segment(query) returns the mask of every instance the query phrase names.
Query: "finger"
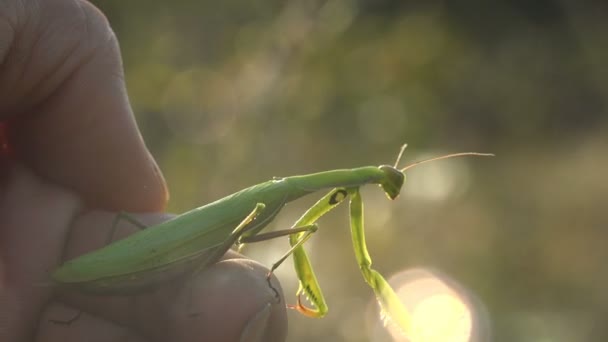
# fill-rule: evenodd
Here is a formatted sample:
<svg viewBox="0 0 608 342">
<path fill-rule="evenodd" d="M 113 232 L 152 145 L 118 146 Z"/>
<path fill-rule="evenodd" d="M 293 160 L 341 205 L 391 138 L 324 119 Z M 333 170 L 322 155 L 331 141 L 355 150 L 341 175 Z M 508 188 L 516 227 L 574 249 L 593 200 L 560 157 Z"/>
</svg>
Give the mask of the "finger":
<svg viewBox="0 0 608 342">
<path fill-rule="evenodd" d="M 75 190 L 92 206 L 133 211 L 153 211 L 162 209 L 167 199 L 163 177 L 147 150 L 139 133 L 131 111 L 125 88 L 122 66 L 117 41 L 104 16 L 88 2 L 68 0 L 45 1 L 11 1 L 2 6 L 16 7 L 6 9 L 0 20 L 0 56 L 3 67 L 0 77 L 0 117 L 7 125 L 8 139 L 15 156 L 42 177 Z"/>
<path fill-rule="evenodd" d="M 36 322 L 42 307 L 51 297 L 51 287 L 49 283 L 48 274 L 60 261 L 65 229 L 73 219 L 76 212 L 80 211 L 81 204 L 77 197 L 62 188 L 43 182 L 25 168 L 15 164 L 4 176 L 0 185 L 0 341 L 22 341 L 29 340 L 35 328 L 32 324 Z"/>
<path fill-rule="evenodd" d="M 40 330 L 45 333 L 51 331 L 57 336 L 66 337 L 66 330 L 74 329 L 84 333 L 92 324 L 88 321 L 93 317 L 101 322 L 94 322 L 107 334 L 114 336 L 143 336 L 152 341 L 173 341 L 178 342 L 201 341 L 285 341 L 287 321 L 283 298 L 277 302 L 265 279 L 267 270 L 251 260 L 243 259 L 227 259 L 211 266 L 197 278 L 161 286 L 154 291 L 147 291 L 133 296 L 111 297 L 103 297 L 68 295 L 65 300 L 75 309 L 62 311 L 54 310 L 44 315 Z M 51 321 L 71 319 L 81 309 L 88 310 L 80 317 L 70 324 L 56 324 Z M 273 286 L 281 289 L 275 280 Z M 71 336 L 77 332 L 70 331 Z"/>
<path fill-rule="evenodd" d="M 55 303 L 51 305 L 42 313 L 39 327 L 34 341 L 45 342 L 78 342 L 82 341 L 95 342 L 144 342 L 149 340 L 144 338 L 132 330 L 115 323 L 106 320 L 86 313 L 82 313 L 77 320 L 69 324 L 59 324 L 52 322 L 61 317 L 68 317 L 74 314 L 74 310 L 59 303 Z"/>
<path fill-rule="evenodd" d="M 229 258 L 212 265 L 194 279 L 187 276 L 176 279 L 147 291 L 143 290 L 134 296 L 99 296 L 83 295 L 73 292 L 64 292 L 60 298 L 71 306 L 132 328 L 149 338 L 162 337 L 158 340 L 185 341 L 194 341 L 204 336 L 206 340 L 221 341 L 238 341 L 243 333 L 270 338 L 261 340 L 280 340 L 285 338 L 286 330 L 286 315 L 283 298 L 277 299 L 275 293 L 266 280 L 268 270 L 255 262 L 241 258 L 235 253 L 230 253 Z M 115 214 L 100 212 L 91 212 L 76 220 L 66 250 L 66 258 L 70 258 L 105 245 Z M 123 222 L 117 228 L 114 240 L 139 230 L 131 225 Z M 167 216 L 149 214 L 136 217 L 144 223 L 151 224 L 164 220 Z M 274 288 L 281 289 L 274 278 Z"/>
</svg>

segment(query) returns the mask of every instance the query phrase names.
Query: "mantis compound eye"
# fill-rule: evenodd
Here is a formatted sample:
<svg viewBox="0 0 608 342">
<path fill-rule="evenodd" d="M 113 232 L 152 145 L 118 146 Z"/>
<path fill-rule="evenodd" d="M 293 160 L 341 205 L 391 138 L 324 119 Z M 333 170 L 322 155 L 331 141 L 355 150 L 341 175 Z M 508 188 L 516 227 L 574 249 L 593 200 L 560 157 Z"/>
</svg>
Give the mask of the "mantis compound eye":
<svg viewBox="0 0 608 342">
<path fill-rule="evenodd" d="M 405 174 L 399 170 L 392 166 L 387 165 L 383 165 L 378 168 L 384 172 L 385 176 L 384 180 L 382 180 L 380 184 L 383 189 L 389 198 L 393 199 L 397 198 L 403 185 L 405 181 Z"/>
</svg>

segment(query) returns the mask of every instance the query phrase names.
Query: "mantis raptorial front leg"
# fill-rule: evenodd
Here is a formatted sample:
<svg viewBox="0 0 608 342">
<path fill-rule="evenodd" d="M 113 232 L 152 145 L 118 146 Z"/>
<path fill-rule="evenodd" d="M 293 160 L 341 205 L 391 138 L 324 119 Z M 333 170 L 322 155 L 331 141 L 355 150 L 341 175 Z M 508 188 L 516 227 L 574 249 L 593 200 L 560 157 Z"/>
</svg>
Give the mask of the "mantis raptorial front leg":
<svg viewBox="0 0 608 342">
<path fill-rule="evenodd" d="M 328 308 L 306 252 L 302 246 L 312 235 L 317 229 L 301 232 L 297 232 L 298 226 L 312 226 L 316 227 L 316 221 L 322 216 L 327 213 L 341 203 L 346 197 L 346 191 L 342 188 L 335 188 L 323 197 L 304 213 L 302 217 L 295 223 L 292 230 L 295 234 L 291 234 L 289 237 L 292 248 L 285 253 L 278 261 L 273 264 L 269 272 L 268 279 L 270 279 L 271 274 L 285 261 L 288 256 L 293 254 L 294 265 L 299 281 L 299 288 L 297 292 L 297 305 L 289 307 L 298 311 L 310 317 L 323 317 L 326 313 Z M 300 296 L 303 292 L 308 298 L 314 306 L 314 308 L 308 308 L 301 303 Z"/>
<path fill-rule="evenodd" d="M 364 234 L 363 217 L 363 202 L 358 188 L 336 188 L 331 191 L 308 210 L 293 226 L 313 224 L 322 216 L 341 203 L 350 194 L 350 207 L 351 229 L 354 251 L 363 276 L 366 281 L 372 288 L 377 298 L 382 310 L 400 326 L 407 335 L 411 325 L 409 314 L 394 291 L 381 274 L 371 268 L 371 258 L 368 253 Z M 290 235 L 291 249 L 271 267 L 271 272 L 279 266 L 289 255 L 293 254 L 295 267 L 300 283 L 297 305 L 291 307 L 310 317 L 323 317 L 327 311 L 327 305 L 305 250 L 301 245 L 309 238 L 313 231 L 303 233 Z M 303 305 L 300 296 L 304 292 L 314 307 L 310 308 Z"/>
<path fill-rule="evenodd" d="M 350 196 L 350 221 L 353 246 L 356 258 L 364 278 L 373 290 L 375 294 L 382 311 L 383 316 L 391 318 L 403 331 L 407 335 L 411 335 L 411 318 L 398 296 L 382 275 L 375 270 L 371 268 L 372 261 L 367 249 L 364 232 L 363 213 L 363 202 L 358 188 L 349 188 L 348 192 Z"/>
</svg>

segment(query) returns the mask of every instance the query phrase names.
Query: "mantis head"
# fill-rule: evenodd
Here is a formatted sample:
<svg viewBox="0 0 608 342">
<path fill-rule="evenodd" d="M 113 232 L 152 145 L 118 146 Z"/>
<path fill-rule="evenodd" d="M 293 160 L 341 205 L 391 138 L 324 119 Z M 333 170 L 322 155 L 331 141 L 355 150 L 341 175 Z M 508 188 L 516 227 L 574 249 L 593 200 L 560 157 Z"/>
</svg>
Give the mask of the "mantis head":
<svg viewBox="0 0 608 342">
<path fill-rule="evenodd" d="M 388 197 L 393 200 L 399 196 L 402 187 L 405 181 L 405 174 L 398 169 L 392 166 L 388 165 L 382 165 L 378 168 L 385 173 L 384 179 L 380 183 L 380 185 Z"/>
<path fill-rule="evenodd" d="M 397 198 L 405 181 L 405 170 L 424 163 L 448 158 L 464 156 L 494 156 L 494 154 L 473 152 L 464 152 L 445 155 L 415 162 L 407 165 L 401 169 L 397 168 L 403 154 L 408 144 L 404 144 L 401 148 L 394 166 L 386 165 L 379 166 L 379 169 L 384 172 L 385 176 L 380 185 L 391 200 Z"/>
</svg>

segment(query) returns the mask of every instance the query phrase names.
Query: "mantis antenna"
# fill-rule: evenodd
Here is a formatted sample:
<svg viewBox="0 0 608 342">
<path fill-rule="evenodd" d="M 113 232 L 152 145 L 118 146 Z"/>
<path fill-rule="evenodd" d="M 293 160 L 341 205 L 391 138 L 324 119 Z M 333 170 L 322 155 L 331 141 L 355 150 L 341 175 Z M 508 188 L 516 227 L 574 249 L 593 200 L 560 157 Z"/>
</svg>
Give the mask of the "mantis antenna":
<svg viewBox="0 0 608 342">
<path fill-rule="evenodd" d="M 411 164 L 405 166 L 404 168 L 400 169 L 401 172 L 405 172 L 408 169 L 421 164 L 433 161 L 451 158 L 453 157 L 470 156 L 494 156 L 496 155 L 490 153 L 468 152 L 463 152 L 459 153 L 456 153 L 427 159 L 415 162 Z M 400 158 L 406 145 L 404 145 L 401 150 L 399 157 Z"/>
<path fill-rule="evenodd" d="M 395 163 L 394 166 L 394 168 L 397 168 L 401 158 L 404 152 L 408 145 L 407 146 L 407 143 L 403 144 L 401 148 Z"/>
</svg>

